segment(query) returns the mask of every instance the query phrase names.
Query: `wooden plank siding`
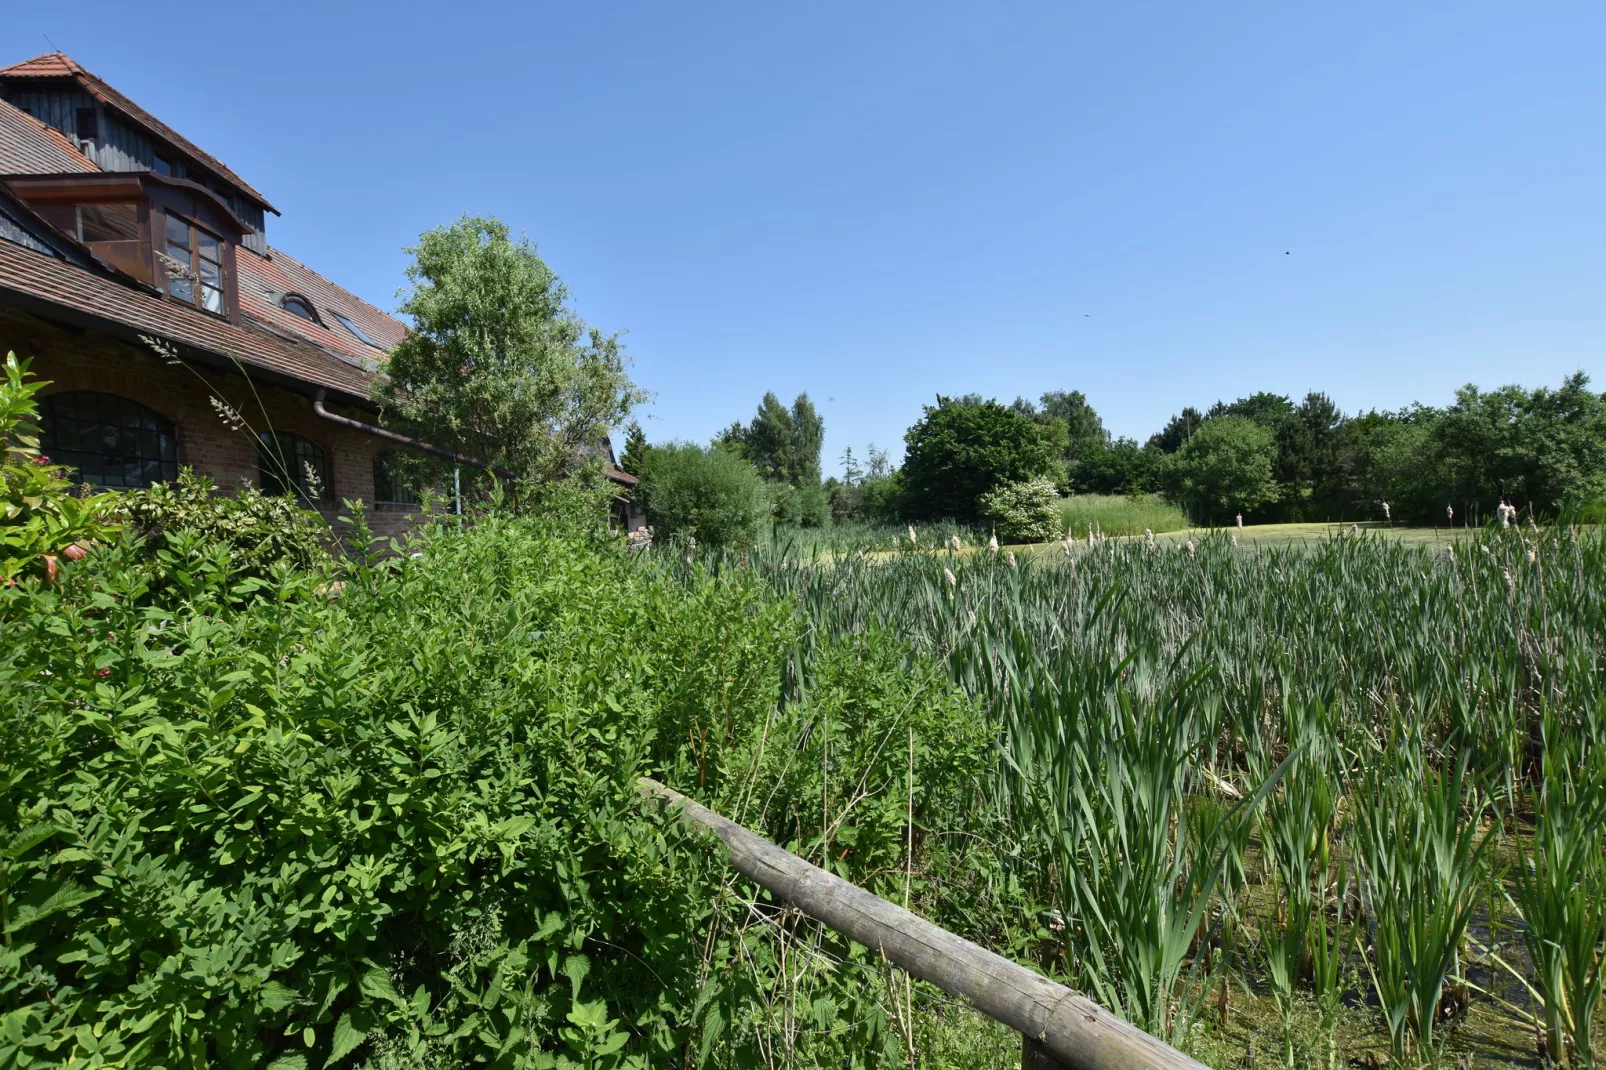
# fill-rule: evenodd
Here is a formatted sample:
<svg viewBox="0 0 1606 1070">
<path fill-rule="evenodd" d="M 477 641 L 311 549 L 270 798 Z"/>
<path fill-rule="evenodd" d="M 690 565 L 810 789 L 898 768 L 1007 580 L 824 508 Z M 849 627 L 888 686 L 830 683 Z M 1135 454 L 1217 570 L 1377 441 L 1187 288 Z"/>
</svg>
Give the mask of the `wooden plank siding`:
<svg viewBox="0 0 1606 1070">
<path fill-rule="evenodd" d="M 26 88 L 13 86 L 5 89 L 2 94 L 9 103 L 62 132 L 76 144 L 85 142 L 78 130 L 78 109 L 95 108 L 98 117 L 99 135 L 85 151 L 85 155 L 102 170 L 121 172 L 152 170 L 157 149 L 154 142 L 145 132 L 110 112 L 91 95 L 75 87 L 47 87 Z M 263 257 L 269 254 L 265 234 L 265 213 L 261 206 L 224 185 L 220 191 L 237 217 L 251 229 L 241 239 L 241 245 Z M 174 156 L 175 177 L 188 177 L 214 189 L 219 185 L 185 164 L 178 154 L 169 149 L 163 156 Z"/>
</svg>

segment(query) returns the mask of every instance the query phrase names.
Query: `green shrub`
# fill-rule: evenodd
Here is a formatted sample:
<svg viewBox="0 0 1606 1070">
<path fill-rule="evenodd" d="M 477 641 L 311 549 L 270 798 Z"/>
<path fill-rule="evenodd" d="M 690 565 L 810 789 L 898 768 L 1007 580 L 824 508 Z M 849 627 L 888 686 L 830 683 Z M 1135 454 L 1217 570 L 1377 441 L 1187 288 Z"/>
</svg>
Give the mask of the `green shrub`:
<svg viewBox="0 0 1606 1070">
<path fill-rule="evenodd" d="M 114 511 L 136 530 L 148 536 L 171 537 L 182 533 L 195 536 L 204 542 L 227 548 L 234 561 L 248 575 L 263 576 L 278 562 L 300 571 L 323 566 L 329 562 L 330 528 L 317 513 L 302 508 L 292 495 L 269 495 L 249 486 L 231 494 L 217 493 L 211 480 L 184 468 L 175 484 L 164 483 L 119 495 Z M 161 537 L 151 543 L 161 545 Z"/>
<path fill-rule="evenodd" d="M 30 585 L 0 592 L 0 744 L 8 757 L 0 800 L 7 944 L 0 952 L 0 1008 L 12 1066 L 104 1059 L 123 1065 L 205 1066 L 330 1065 L 382 1046 L 411 1046 L 415 1060 L 539 1067 L 559 1053 L 597 1067 L 623 1065 L 617 1047 L 630 1039 L 638 1067 L 687 1042 L 719 856 L 637 807 L 634 778 L 649 770 L 717 802 L 732 759 L 726 743 L 773 709 L 779 658 L 794 634 L 790 610 L 749 583 L 683 585 L 634 567 L 623 550 L 490 517 L 463 531 L 438 530 L 408 548 L 424 555 L 358 569 L 336 603 L 319 594 L 325 578 L 276 563 L 255 584 L 261 597 L 227 610 L 237 573 L 207 568 L 180 604 L 153 608 L 143 550 L 131 542 L 102 550 L 55 588 Z"/>
<path fill-rule="evenodd" d="M 901 474 L 908 511 L 917 518 L 975 522 L 980 516 L 980 498 L 1002 484 L 1027 480 L 1049 474 L 1054 469 L 1042 431 L 1031 419 L 994 401 L 955 400 L 939 397 L 939 405 L 925 407 L 922 418 L 905 435 L 906 449 Z"/>
<path fill-rule="evenodd" d="M 710 547 L 738 547 L 751 543 L 770 516 L 771 505 L 764 482 L 747 461 L 730 450 L 717 447 L 705 448 L 687 442 L 651 448 L 640 476 L 642 498 L 648 521 L 659 537 L 692 536 L 699 545 Z"/>
<path fill-rule="evenodd" d="M 39 452 L 34 426 L 37 409 L 32 396 L 47 383 L 27 380 L 27 365 L 8 352 L 5 365 L 5 379 L 0 384 L 0 585 L 8 586 L 27 575 L 55 575 L 58 555 L 79 556 L 96 541 L 107 538 L 115 530 L 105 519 L 107 496 L 73 497 L 71 483 L 63 477 L 63 470 Z"/>
<path fill-rule="evenodd" d="M 981 497 L 980 506 L 983 520 L 991 526 L 1000 540 L 1008 542 L 1037 542 L 1055 538 L 1060 532 L 1060 499 L 1052 481 L 1046 477 L 1003 484 Z"/>
</svg>

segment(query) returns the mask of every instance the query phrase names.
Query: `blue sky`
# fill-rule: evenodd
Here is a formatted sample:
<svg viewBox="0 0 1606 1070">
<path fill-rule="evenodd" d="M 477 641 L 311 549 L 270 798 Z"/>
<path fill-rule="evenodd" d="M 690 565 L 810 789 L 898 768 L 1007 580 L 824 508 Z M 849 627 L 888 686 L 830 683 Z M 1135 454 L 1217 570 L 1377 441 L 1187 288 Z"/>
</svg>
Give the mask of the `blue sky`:
<svg viewBox="0 0 1606 1070">
<path fill-rule="evenodd" d="M 764 390 L 812 395 L 826 418 L 828 470 L 844 445 L 893 447 L 937 392 L 1033 397 L 1048 389 L 1083 389 L 1114 432 L 1144 438 L 1177 409 L 1252 392 L 1326 390 L 1345 410 L 1447 400 L 1461 382 L 1548 384 L 1581 367 L 1606 387 L 1606 6 L 1599 3 L 825 4 L 154 4 L 130 20 L 125 5 L 86 0 L 11 11 L 5 62 L 59 47 L 223 159 L 278 205 L 269 240 L 382 307 L 394 308 L 410 241 L 462 212 L 493 213 L 535 238 L 588 322 L 627 334 L 638 380 L 657 395 L 644 420 L 651 438 L 703 438 L 752 411 Z"/>
</svg>

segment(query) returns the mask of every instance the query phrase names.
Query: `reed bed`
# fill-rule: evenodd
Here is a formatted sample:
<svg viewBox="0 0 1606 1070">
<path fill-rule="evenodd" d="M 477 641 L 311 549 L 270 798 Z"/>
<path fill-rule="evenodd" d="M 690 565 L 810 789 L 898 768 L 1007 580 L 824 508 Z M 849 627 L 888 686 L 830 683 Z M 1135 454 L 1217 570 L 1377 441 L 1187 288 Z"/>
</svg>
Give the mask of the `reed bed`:
<svg viewBox="0 0 1606 1070">
<path fill-rule="evenodd" d="M 1346 1065 L 1595 1065 L 1599 1057 L 1606 920 L 1606 672 L 1606 539 L 1588 529 L 1494 530 L 1439 551 L 1363 534 L 1334 538 L 1311 549 L 1252 549 L 1221 535 L 1174 547 L 1132 540 L 1081 541 L 1052 556 L 959 553 L 918 537 L 900 553 L 800 555 L 776 546 L 718 566 L 756 569 L 794 598 L 808 625 L 791 662 L 790 690 L 808 690 L 813 649 L 824 640 L 889 628 L 905 637 L 915 659 L 934 659 L 987 710 L 996 740 L 995 761 L 977 774 L 974 809 L 1008 832 L 992 846 L 1041 911 L 1024 925 L 1016 950 L 1154 1033 L 1223 1064 Z M 1277 1022 L 1275 1050 L 1253 1051 L 1269 1013 Z"/>
</svg>

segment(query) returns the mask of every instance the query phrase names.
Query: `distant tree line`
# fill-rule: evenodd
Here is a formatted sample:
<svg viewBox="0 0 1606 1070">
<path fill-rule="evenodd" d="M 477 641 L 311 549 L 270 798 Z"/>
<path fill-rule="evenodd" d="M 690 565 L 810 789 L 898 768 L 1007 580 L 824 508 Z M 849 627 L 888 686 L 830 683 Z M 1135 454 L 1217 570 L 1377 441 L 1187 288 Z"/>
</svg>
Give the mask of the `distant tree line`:
<svg viewBox="0 0 1606 1070">
<path fill-rule="evenodd" d="M 820 479 L 824 423 L 805 394 L 788 407 L 767 393 L 748 424 L 735 423 L 709 443 L 649 447 L 637 428 L 627 442 L 625 466 L 641 475 L 647 513 L 659 531 L 694 533 L 699 540 L 735 544 L 751 538 L 767 523 L 798 526 L 947 519 L 988 524 L 987 503 L 1008 498 L 1021 507 L 1023 488 L 1053 487 L 1061 494 L 1161 495 L 1181 505 L 1197 523 L 1312 521 L 1377 520 L 1386 514 L 1402 523 L 1443 523 L 1448 505 L 1462 521 L 1491 516 L 1501 501 L 1541 516 L 1606 500 L 1606 400 L 1580 371 L 1555 388 L 1507 386 L 1489 392 L 1468 384 L 1443 408 L 1414 404 L 1396 412 L 1373 410 L 1348 417 L 1322 392 L 1299 399 L 1266 392 L 1177 413 L 1145 442 L 1114 437 L 1081 391 L 1055 391 L 1007 405 L 976 395 L 937 398 L 906 433 L 903 465 L 894 470 L 887 452 L 871 446 L 862 460 L 848 448 L 841 457 L 842 476 Z"/>
</svg>

